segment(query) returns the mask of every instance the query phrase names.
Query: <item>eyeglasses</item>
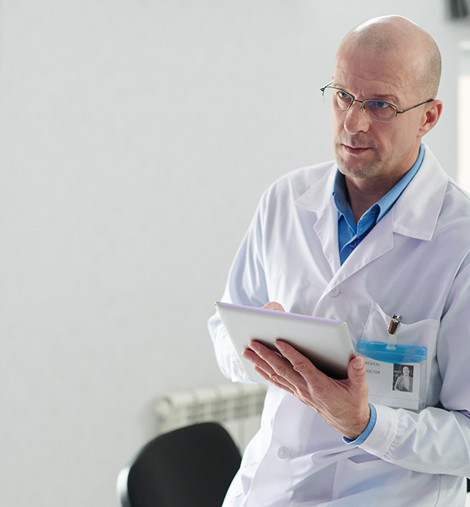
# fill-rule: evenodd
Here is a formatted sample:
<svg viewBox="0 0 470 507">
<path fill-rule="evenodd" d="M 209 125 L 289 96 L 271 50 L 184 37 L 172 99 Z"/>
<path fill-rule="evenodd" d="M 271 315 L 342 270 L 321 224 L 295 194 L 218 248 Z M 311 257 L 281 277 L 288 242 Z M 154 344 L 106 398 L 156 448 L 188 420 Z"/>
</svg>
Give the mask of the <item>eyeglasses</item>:
<svg viewBox="0 0 470 507">
<path fill-rule="evenodd" d="M 435 100 L 431 99 L 401 111 L 393 104 L 388 102 L 376 99 L 367 99 L 360 101 L 350 94 L 341 89 L 330 86 L 333 81 L 319 89 L 322 93 L 324 103 L 334 109 L 343 111 L 348 109 L 356 102 L 361 103 L 361 109 L 367 116 L 373 120 L 385 123 L 389 123 L 394 121 L 398 114 L 402 114 L 415 108 Z"/>
</svg>

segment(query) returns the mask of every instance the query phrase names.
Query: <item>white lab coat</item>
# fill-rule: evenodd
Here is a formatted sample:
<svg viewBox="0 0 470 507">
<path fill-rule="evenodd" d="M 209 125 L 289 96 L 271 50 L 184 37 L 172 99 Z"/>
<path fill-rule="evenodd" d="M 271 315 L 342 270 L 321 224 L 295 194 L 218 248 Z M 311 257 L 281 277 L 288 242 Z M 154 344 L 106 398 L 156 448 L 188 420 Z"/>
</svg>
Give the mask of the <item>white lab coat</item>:
<svg viewBox="0 0 470 507">
<path fill-rule="evenodd" d="M 233 264 L 223 301 L 258 307 L 269 301 L 278 301 L 290 312 L 342 320 L 348 323 L 353 340 L 387 341 L 387 326 L 394 312 L 404 316 L 397 335 L 398 342 L 426 346 L 428 351 L 426 408 L 419 413 L 376 404 L 377 422 L 373 431 L 361 446 L 350 445 L 311 409 L 286 392 L 271 386 L 268 390 L 260 430 L 247 447 L 241 467 L 228 492 L 224 507 L 351 506 L 463 506 L 465 502 L 465 476 L 470 476 L 470 419 L 461 412 L 470 409 L 470 199 L 444 172 L 426 146 L 425 157 L 421 168 L 395 205 L 341 266 L 338 253 L 337 214 L 332 195 L 336 165 L 332 162 L 294 171 L 274 183 L 265 193 Z M 218 363 L 223 373 L 234 381 L 248 381 L 216 314 L 208 321 Z"/>
</svg>

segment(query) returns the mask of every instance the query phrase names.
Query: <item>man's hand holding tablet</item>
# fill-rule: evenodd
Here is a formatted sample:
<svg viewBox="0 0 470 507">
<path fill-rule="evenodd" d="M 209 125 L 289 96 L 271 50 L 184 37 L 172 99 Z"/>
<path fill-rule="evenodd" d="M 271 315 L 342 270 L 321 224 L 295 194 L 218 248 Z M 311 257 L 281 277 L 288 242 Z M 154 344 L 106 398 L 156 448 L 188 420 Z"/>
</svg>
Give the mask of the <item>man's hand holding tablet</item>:
<svg viewBox="0 0 470 507">
<path fill-rule="evenodd" d="M 303 348 L 307 345 L 300 327 L 290 333 L 283 329 L 278 336 L 289 336 L 288 340 L 280 338 L 272 339 L 272 333 L 266 327 L 263 334 L 258 324 L 259 333 L 262 338 L 257 339 L 254 320 L 262 320 L 258 314 L 251 312 L 253 330 L 250 334 L 254 337 L 248 340 L 247 346 L 241 351 L 242 358 L 253 364 L 255 372 L 264 380 L 296 396 L 300 401 L 313 409 L 329 424 L 347 438 L 354 440 L 362 433 L 369 423 L 370 411 L 368 400 L 368 386 L 365 379 L 366 371 L 364 359 L 360 357 L 355 357 L 351 342 L 349 348 L 349 361 L 346 367 L 347 378 L 332 378 L 318 369 L 308 357 L 300 352 L 294 345 L 296 331 L 300 333 Z M 223 309 L 220 313 L 222 303 L 218 303 L 219 312 L 236 349 L 239 335 L 235 330 L 231 319 L 223 316 Z M 285 311 L 279 303 L 269 302 L 260 310 L 268 310 L 269 314 Z M 311 348 L 323 343 L 316 338 Z M 334 347 L 325 353 L 334 353 Z M 328 321 L 331 325 L 334 330 L 334 322 Z M 242 313 L 244 307 L 238 307 Z M 286 317 L 294 314 L 285 314 Z M 283 322 L 278 318 L 278 323 Z M 272 315 L 273 320 L 277 319 Z"/>
</svg>

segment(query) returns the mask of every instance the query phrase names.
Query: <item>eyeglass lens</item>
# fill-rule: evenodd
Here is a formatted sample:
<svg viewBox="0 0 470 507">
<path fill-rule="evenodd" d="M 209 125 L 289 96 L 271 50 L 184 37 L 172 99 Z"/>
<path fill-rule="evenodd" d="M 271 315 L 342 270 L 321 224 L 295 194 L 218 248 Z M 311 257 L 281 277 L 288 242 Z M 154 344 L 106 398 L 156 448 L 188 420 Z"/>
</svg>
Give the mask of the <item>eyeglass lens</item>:
<svg viewBox="0 0 470 507">
<path fill-rule="evenodd" d="M 392 122 L 396 115 L 396 111 L 393 106 L 386 102 L 378 100 L 369 100 L 363 100 L 363 110 L 366 115 L 372 119 L 382 122 Z M 353 97 L 347 93 L 341 90 L 329 87 L 325 87 L 323 94 L 323 100 L 325 104 L 334 109 L 341 110 L 345 110 L 349 108 L 353 100 Z"/>
</svg>

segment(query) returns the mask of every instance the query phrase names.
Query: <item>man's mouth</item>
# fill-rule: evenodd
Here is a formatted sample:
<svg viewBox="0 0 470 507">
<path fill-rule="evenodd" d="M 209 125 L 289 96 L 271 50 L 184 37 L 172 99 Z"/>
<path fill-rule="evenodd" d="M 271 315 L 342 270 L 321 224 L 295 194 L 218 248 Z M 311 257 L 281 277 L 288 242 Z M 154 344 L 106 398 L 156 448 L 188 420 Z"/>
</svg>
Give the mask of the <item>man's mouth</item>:
<svg viewBox="0 0 470 507">
<path fill-rule="evenodd" d="M 369 147 L 354 147 L 344 144 L 343 145 L 343 146 L 347 153 L 355 155 L 359 155 L 366 152 L 366 151 L 370 149 Z"/>
</svg>

